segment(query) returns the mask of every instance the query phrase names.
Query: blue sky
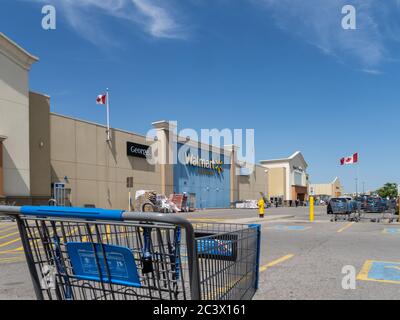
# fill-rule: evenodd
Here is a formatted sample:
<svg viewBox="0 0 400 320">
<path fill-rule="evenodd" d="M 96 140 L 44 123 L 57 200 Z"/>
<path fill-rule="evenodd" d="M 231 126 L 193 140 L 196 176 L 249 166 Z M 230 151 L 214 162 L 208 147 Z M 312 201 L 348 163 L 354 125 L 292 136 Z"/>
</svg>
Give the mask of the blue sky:
<svg viewBox="0 0 400 320">
<path fill-rule="evenodd" d="M 114 127 L 145 133 L 149 130 L 153 121 L 164 119 L 177 120 L 181 128 L 254 128 L 256 137 L 256 160 L 290 156 L 296 150 L 302 151 L 308 163 L 312 182 L 326 182 L 338 175 L 349 192 L 355 189 L 355 167 L 339 167 L 339 159 L 357 151 L 360 155 L 360 181 L 365 181 L 366 189 L 376 189 L 387 181 L 400 182 L 400 174 L 398 169 L 400 109 L 400 65 L 398 59 L 400 35 L 400 1 L 354 0 L 297 1 L 292 0 L 68 0 L 3 0 L 0 12 L 0 30 L 41 59 L 31 70 L 30 86 L 32 90 L 50 94 L 52 111 L 97 122 L 104 122 L 104 110 L 95 104 L 95 97 L 109 86 L 112 102 L 112 123 Z M 57 30 L 46 31 L 41 28 L 41 9 L 44 4 L 54 4 L 57 10 Z M 341 8 L 347 3 L 357 8 L 357 30 L 342 30 L 341 25 Z"/>
</svg>

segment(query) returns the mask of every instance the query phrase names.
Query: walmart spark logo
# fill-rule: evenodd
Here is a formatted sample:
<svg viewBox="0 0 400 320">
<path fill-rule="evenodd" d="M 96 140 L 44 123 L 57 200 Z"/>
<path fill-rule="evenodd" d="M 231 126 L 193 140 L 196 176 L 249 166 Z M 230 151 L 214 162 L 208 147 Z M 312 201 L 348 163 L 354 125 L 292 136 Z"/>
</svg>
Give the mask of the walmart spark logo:
<svg viewBox="0 0 400 320">
<path fill-rule="evenodd" d="M 221 175 L 222 174 L 224 169 L 223 168 L 223 162 L 221 161 L 216 161 L 216 165 L 215 163 L 214 168 L 216 170 L 219 175 Z"/>
</svg>

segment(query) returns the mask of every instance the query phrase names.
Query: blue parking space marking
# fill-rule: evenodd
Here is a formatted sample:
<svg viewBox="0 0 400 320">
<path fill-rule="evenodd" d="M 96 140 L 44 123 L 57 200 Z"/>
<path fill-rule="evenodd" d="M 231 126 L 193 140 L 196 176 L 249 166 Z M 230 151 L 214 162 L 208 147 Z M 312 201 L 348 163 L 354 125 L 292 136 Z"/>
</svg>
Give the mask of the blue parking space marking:
<svg viewBox="0 0 400 320">
<path fill-rule="evenodd" d="M 311 227 L 299 226 L 291 226 L 281 225 L 277 225 L 272 228 L 276 230 L 287 231 L 303 231 L 308 229 Z"/>
<path fill-rule="evenodd" d="M 400 234 L 400 228 L 385 228 L 383 231 L 383 233 L 388 234 Z"/>
<path fill-rule="evenodd" d="M 369 260 L 364 264 L 363 268 L 357 278 L 359 280 L 380 282 L 396 284 L 400 284 L 400 262 L 373 261 Z"/>
</svg>

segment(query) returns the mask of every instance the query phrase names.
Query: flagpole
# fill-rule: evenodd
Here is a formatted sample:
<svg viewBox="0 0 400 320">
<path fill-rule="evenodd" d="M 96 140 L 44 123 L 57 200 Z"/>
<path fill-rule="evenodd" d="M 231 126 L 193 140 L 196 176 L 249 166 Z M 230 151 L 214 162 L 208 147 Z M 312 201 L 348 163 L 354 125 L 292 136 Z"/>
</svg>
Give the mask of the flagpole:
<svg viewBox="0 0 400 320">
<path fill-rule="evenodd" d="M 356 175 L 355 179 L 356 185 L 356 198 L 358 195 L 358 163 L 356 166 Z"/>
<path fill-rule="evenodd" d="M 358 192 L 359 176 L 359 162 L 357 158 L 356 171 L 356 195 L 358 198 Z"/>
<path fill-rule="evenodd" d="M 107 141 L 111 141 L 110 132 L 110 121 L 109 104 L 109 90 L 107 87 L 106 92 L 106 104 L 107 120 Z"/>
</svg>

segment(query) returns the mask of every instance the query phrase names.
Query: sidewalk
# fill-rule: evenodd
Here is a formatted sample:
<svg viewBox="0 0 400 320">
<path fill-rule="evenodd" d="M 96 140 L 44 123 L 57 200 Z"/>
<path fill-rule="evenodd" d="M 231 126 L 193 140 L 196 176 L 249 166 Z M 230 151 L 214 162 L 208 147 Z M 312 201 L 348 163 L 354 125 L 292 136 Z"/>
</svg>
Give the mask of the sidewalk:
<svg viewBox="0 0 400 320">
<path fill-rule="evenodd" d="M 192 222 L 200 221 L 205 223 L 205 219 L 207 222 L 213 222 L 213 221 L 217 222 L 230 223 L 243 224 L 260 223 L 272 221 L 276 220 L 289 219 L 296 217 L 293 215 L 279 215 L 267 216 L 267 214 L 264 218 L 260 218 L 255 216 L 253 217 L 246 218 L 230 219 L 222 219 L 214 218 L 216 219 L 211 218 L 207 219 L 201 218 L 190 218 L 189 220 Z"/>
</svg>

